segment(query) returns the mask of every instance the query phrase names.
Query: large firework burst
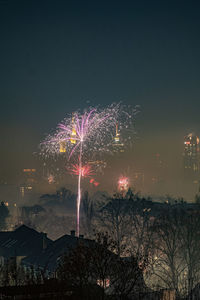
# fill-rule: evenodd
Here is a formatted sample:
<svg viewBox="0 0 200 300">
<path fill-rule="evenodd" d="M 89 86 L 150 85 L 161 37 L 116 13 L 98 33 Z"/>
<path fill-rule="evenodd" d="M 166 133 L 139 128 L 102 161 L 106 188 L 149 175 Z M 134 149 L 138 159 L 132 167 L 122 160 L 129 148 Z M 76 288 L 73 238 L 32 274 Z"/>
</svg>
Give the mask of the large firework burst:
<svg viewBox="0 0 200 300">
<path fill-rule="evenodd" d="M 48 135 L 40 145 L 41 147 L 41 153 L 47 156 L 51 155 L 56 156 L 61 153 L 67 154 L 67 162 L 75 161 L 76 169 L 76 175 L 78 175 L 78 185 L 77 208 L 77 235 L 79 235 L 79 217 L 81 198 L 81 179 L 83 176 L 83 169 L 89 160 L 94 159 L 101 154 L 107 152 L 113 152 L 113 138 L 115 134 L 116 123 L 119 130 L 125 130 L 127 133 L 133 122 L 133 115 L 136 113 L 137 109 L 128 108 L 124 109 L 125 107 L 120 104 L 113 104 L 104 109 L 92 108 L 87 109 L 82 113 L 76 112 L 65 118 L 62 122 L 58 124 L 56 131 L 52 135 Z M 123 144 L 127 144 L 130 140 L 130 134 L 124 134 L 124 139 Z"/>
</svg>

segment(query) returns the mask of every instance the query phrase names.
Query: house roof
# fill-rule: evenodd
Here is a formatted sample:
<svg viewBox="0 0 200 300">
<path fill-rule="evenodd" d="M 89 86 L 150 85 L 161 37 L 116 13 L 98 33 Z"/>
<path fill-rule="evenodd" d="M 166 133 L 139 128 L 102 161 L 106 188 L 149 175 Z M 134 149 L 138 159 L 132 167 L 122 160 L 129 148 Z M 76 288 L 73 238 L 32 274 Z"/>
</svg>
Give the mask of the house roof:
<svg viewBox="0 0 200 300">
<path fill-rule="evenodd" d="M 18 256 L 26 256 L 41 252 L 43 250 L 43 246 L 44 240 L 45 238 L 45 242 L 48 246 L 52 241 L 50 239 L 46 237 L 44 233 L 40 233 L 35 230 L 28 227 L 24 225 L 23 225 L 19 227 L 14 231 L 6 232 L 0 232 L 0 255 L 9 258 L 7 257 Z"/>
<path fill-rule="evenodd" d="M 60 257 L 69 252 L 69 251 L 77 246 L 79 242 L 81 242 L 87 245 L 96 243 L 92 240 L 84 239 L 69 235 L 64 235 L 50 244 L 40 255 L 31 255 L 23 259 L 23 263 L 30 265 L 36 265 L 41 267 L 46 268 L 50 271 L 54 271 L 56 268 L 58 264 Z"/>
</svg>

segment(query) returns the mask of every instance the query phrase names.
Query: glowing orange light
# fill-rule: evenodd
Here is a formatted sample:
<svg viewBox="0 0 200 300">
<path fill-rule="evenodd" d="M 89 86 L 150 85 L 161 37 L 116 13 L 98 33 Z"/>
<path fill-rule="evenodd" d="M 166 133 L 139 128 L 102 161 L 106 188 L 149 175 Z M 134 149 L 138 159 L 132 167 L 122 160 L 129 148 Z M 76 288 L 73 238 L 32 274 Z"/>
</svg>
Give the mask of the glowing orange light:
<svg viewBox="0 0 200 300">
<path fill-rule="evenodd" d="M 101 287 L 106 288 L 104 287 L 108 288 L 110 285 L 110 279 L 104 279 L 106 280 L 98 279 L 97 281 L 97 285 L 99 285 Z"/>
<path fill-rule="evenodd" d="M 23 169 L 23 172 L 36 172 L 36 169 Z"/>
</svg>

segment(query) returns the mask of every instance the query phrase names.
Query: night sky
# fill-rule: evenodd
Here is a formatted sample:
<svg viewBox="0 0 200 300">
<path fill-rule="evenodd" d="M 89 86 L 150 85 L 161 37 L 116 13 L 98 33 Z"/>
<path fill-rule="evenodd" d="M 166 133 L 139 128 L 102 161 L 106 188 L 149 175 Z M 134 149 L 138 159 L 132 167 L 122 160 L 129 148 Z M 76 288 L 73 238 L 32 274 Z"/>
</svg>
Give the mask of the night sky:
<svg viewBox="0 0 200 300">
<path fill-rule="evenodd" d="M 40 140 L 69 112 L 92 105 L 108 105 L 113 102 L 123 101 L 124 104 L 141 105 L 141 111 L 136 120 L 137 139 L 135 143 L 139 150 L 135 150 L 147 156 L 159 151 L 169 163 L 181 156 L 183 136 L 192 130 L 200 135 L 200 37 L 200 4 L 196 1 L 84 1 L 38 0 L 12 1 L 0 0 L 0 97 L 1 101 L 0 120 L 0 163 L 1 167 L 0 176 L 8 180 L 15 177 L 21 169 L 32 165 L 32 153 L 36 151 Z M 133 160 L 134 152 L 127 154 L 127 160 Z"/>
</svg>

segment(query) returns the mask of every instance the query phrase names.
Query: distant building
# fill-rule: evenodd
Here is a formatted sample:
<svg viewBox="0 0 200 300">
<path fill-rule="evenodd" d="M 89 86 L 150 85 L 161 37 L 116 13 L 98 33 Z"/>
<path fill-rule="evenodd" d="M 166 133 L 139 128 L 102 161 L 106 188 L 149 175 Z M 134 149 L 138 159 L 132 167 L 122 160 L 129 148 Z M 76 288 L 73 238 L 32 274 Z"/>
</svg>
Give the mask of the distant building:
<svg viewBox="0 0 200 300">
<path fill-rule="evenodd" d="M 184 167 L 184 172 L 186 177 L 193 179 L 200 173 L 200 168 L 199 143 L 199 139 L 195 134 L 191 133 L 190 134 L 184 137 L 184 151 L 183 155 L 184 161 L 183 159 Z"/>
<path fill-rule="evenodd" d="M 72 114 L 71 130 L 70 140 L 71 144 L 76 144 L 77 140 L 77 136 L 76 127 L 74 114 Z M 59 152 L 62 153 L 66 153 L 67 149 L 67 139 L 63 139 L 65 140 L 61 140 L 59 144 L 60 144 Z"/>
<path fill-rule="evenodd" d="M 37 182 L 36 175 L 36 169 L 34 168 L 32 169 L 23 169 L 23 175 L 24 183 L 27 185 L 32 185 L 36 183 Z"/>
<path fill-rule="evenodd" d="M 59 152 L 61 153 L 65 153 L 66 151 L 66 141 L 60 141 L 59 145 L 60 144 Z"/>
<path fill-rule="evenodd" d="M 114 139 L 113 145 L 114 151 L 119 152 L 124 152 L 124 144 L 122 143 L 118 127 L 118 124 L 116 124 L 116 133 Z"/>
<path fill-rule="evenodd" d="M 24 225 L 23 225 L 14 230 L 15 231 L 10 231 L 0 232 L 0 258 L 4 260 L 6 260 L 14 257 L 17 259 L 15 260 L 20 260 L 30 255 L 37 256 L 49 246 L 52 242 L 47 236 L 45 233 L 40 233 Z"/>
<path fill-rule="evenodd" d="M 74 119 L 74 114 L 72 114 L 72 127 L 71 136 L 70 140 L 71 144 L 76 144 L 77 140 L 76 139 L 77 134 L 76 129 L 76 125 Z"/>
<path fill-rule="evenodd" d="M 23 173 L 22 182 L 19 187 L 20 200 L 28 200 L 32 195 L 34 191 L 34 189 L 37 183 L 37 175 L 36 170 L 35 168 L 29 169 L 31 168 L 25 168 L 24 170 L 23 168 Z"/>
</svg>

